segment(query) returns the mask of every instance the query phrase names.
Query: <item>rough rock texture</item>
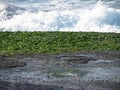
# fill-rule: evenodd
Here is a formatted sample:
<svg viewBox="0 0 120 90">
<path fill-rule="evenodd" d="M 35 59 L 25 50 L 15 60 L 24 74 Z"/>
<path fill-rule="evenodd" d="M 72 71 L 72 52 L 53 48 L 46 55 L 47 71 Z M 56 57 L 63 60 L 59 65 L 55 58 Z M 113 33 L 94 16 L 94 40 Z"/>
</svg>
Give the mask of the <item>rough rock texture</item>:
<svg viewBox="0 0 120 90">
<path fill-rule="evenodd" d="M 0 61 L 0 68 L 11 68 L 22 67 L 26 65 L 28 64 L 25 62 L 21 62 L 17 60 L 13 60 L 4 58 L 1 58 Z"/>
<path fill-rule="evenodd" d="M 120 52 L 116 51 L 116 52 L 111 51 L 107 52 L 94 51 L 90 52 L 84 51 L 85 52 L 69 53 L 60 54 L 52 55 L 19 55 L 8 57 L 6 57 L 0 56 L 0 67 L 6 67 L 6 64 L 12 66 L 10 67 L 4 68 L 0 68 L 0 90 L 120 90 Z"/>
</svg>

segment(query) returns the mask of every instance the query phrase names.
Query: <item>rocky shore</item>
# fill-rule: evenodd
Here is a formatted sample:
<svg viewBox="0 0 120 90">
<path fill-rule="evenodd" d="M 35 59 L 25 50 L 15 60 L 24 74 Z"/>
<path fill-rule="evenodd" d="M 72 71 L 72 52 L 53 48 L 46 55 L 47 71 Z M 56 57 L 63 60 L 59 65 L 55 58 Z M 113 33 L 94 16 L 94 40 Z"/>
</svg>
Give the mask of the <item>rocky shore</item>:
<svg viewBox="0 0 120 90">
<path fill-rule="evenodd" d="M 50 55 L 25 55 L 5 56 L 0 56 L 0 90 L 120 90 L 120 52 L 118 51 L 84 51 L 82 52 L 70 53 L 66 53 Z"/>
</svg>

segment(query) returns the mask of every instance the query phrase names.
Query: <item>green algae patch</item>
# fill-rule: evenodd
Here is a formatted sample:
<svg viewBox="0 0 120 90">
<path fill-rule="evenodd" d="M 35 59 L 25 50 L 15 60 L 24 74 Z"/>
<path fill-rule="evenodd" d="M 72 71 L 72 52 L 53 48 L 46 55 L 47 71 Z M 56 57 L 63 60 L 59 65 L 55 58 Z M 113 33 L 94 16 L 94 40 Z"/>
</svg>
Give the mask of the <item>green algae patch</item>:
<svg viewBox="0 0 120 90">
<path fill-rule="evenodd" d="M 69 77 L 73 76 L 71 77 L 83 76 L 87 74 L 89 72 L 78 69 L 54 69 L 56 70 L 50 69 L 48 69 L 44 72 L 47 73 L 49 75 L 56 77 L 67 77 L 65 76 Z"/>
<path fill-rule="evenodd" d="M 0 32 L 0 55 L 6 55 L 23 54 L 46 54 L 70 52 L 85 51 L 83 50 L 89 51 L 93 50 L 110 51 L 120 51 L 120 34 L 114 33 L 106 33 L 88 32 Z"/>
</svg>

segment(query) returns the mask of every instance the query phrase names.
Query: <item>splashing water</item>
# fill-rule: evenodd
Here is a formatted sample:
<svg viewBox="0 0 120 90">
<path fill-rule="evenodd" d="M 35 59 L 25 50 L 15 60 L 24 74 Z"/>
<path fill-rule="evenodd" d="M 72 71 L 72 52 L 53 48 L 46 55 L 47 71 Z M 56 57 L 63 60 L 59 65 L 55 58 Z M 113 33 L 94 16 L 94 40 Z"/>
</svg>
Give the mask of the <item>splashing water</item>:
<svg viewBox="0 0 120 90">
<path fill-rule="evenodd" d="M 116 0 L 117 1 L 111 0 L 104 1 L 86 0 L 41 0 L 15 0 L 12 2 L 13 0 L 5 0 L 4 2 L 0 0 L 1 1 L 0 6 L 0 30 L 3 31 L 74 31 L 99 32 L 111 32 L 120 33 L 120 9 L 119 4 L 120 2 Z"/>
</svg>

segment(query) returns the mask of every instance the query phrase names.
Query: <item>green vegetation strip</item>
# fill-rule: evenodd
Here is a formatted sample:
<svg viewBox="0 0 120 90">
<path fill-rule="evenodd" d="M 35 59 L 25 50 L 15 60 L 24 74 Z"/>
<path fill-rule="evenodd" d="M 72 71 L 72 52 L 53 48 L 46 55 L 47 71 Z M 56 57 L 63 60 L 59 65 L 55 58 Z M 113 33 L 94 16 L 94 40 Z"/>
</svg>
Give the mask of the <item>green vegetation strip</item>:
<svg viewBox="0 0 120 90">
<path fill-rule="evenodd" d="M 119 51 L 120 49 L 120 34 L 110 33 L 104 33 L 86 32 L 0 32 L 0 55 L 6 55 L 23 54 L 33 54 L 50 53 L 56 53 L 69 52 L 73 52 L 87 50 L 115 50 Z"/>
</svg>

